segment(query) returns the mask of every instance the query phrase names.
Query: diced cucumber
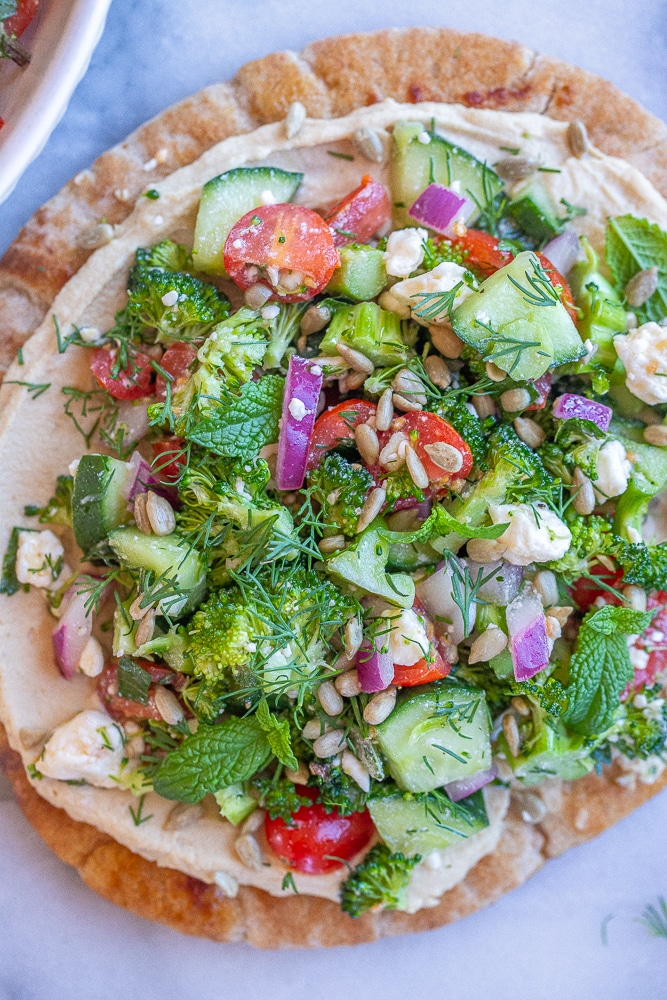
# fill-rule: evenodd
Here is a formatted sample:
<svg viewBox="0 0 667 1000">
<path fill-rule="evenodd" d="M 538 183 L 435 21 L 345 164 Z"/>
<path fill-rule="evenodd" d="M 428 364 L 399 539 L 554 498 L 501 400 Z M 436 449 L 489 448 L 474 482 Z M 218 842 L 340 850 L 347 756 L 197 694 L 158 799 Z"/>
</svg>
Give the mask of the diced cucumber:
<svg viewBox="0 0 667 1000">
<path fill-rule="evenodd" d="M 408 358 L 409 350 L 402 338 L 401 321 L 396 314 L 382 308 L 374 302 L 361 302 L 355 305 L 343 306 L 336 310 L 320 346 L 320 351 L 324 354 L 335 354 L 337 344 L 341 341 L 364 354 L 376 365 L 385 366 L 400 364 Z"/>
<path fill-rule="evenodd" d="M 262 195 L 269 191 L 277 203 L 289 202 L 294 195 L 303 177 L 302 173 L 290 172 L 274 167 L 234 168 L 208 181 L 203 187 L 195 227 L 193 254 L 196 269 L 216 276 L 224 274 L 223 255 L 224 244 L 233 225 L 245 214 L 262 203 Z"/>
<path fill-rule="evenodd" d="M 510 751 L 503 733 L 498 736 L 498 750 L 503 752 L 516 777 L 528 785 L 536 784 L 547 778 L 559 777 L 565 780 L 575 780 L 589 773 L 594 768 L 594 762 L 584 741 L 584 737 L 569 734 L 559 720 L 551 720 L 542 726 L 537 739 L 529 742 L 530 752 L 514 757 Z"/>
<path fill-rule="evenodd" d="M 533 380 L 541 376 L 548 368 L 575 361 L 587 352 L 575 326 L 535 255 L 527 251 L 518 254 L 512 261 L 489 277 L 452 312 L 452 324 L 458 336 L 516 380 Z"/>
<path fill-rule="evenodd" d="M 145 535 L 132 526 L 111 531 L 108 542 L 122 564 L 132 569 L 143 569 L 152 572 L 161 585 L 171 584 L 173 593 L 165 595 L 160 601 L 160 610 L 172 618 L 193 610 L 203 598 L 205 587 L 205 567 L 200 553 L 193 549 L 185 538 L 176 533 L 163 536 Z"/>
<path fill-rule="evenodd" d="M 507 212 L 527 235 L 540 243 L 551 239 L 563 230 L 563 225 L 558 219 L 551 199 L 543 185 L 539 180 L 533 179 L 514 190 L 513 197 L 507 208 Z"/>
<path fill-rule="evenodd" d="M 375 729 L 375 738 L 388 763 L 388 769 L 401 789 L 413 792 L 426 792 L 491 767 L 491 751 L 489 731 L 489 720 L 484 691 L 448 680 L 441 683 L 401 694 L 391 715 Z"/>
<path fill-rule="evenodd" d="M 409 794 L 393 794 L 371 799 L 368 804 L 371 816 L 381 838 L 391 849 L 409 855 L 420 854 L 424 856 L 435 850 L 442 850 L 455 845 L 488 826 L 488 819 L 482 793 L 478 792 L 457 803 L 450 802 L 443 793 L 424 795 L 416 798 Z"/>
<path fill-rule="evenodd" d="M 388 542 L 381 538 L 376 529 L 366 529 L 358 538 L 357 543 L 326 561 L 326 571 L 342 580 L 368 593 L 382 597 L 392 604 L 405 608 L 411 608 L 414 602 L 415 592 L 414 582 L 407 574 L 399 573 L 391 574 L 386 572 L 390 546 Z"/>
<path fill-rule="evenodd" d="M 74 534 L 78 545 L 85 553 L 107 536 L 110 531 L 131 520 L 131 513 L 128 507 L 127 493 L 135 473 L 130 464 L 104 455 L 85 455 L 80 459 L 74 479 L 72 501 L 72 521 Z"/>
<path fill-rule="evenodd" d="M 466 222 L 471 225 L 477 220 L 483 207 L 494 200 L 504 185 L 498 176 L 487 164 L 480 161 L 471 154 L 434 133 L 429 131 L 430 142 L 422 143 L 418 137 L 425 132 L 424 124 L 417 122 L 405 121 L 395 123 L 393 134 L 391 173 L 391 187 L 394 204 L 394 222 L 396 226 L 417 226 L 417 222 L 408 216 L 407 211 L 430 183 L 436 182 L 459 191 L 460 195 L 469 197 L 476 207 Z"/>
<path fill-rule="evenodd" d="M 249 816 L 257 807 L 257 800 L 245 793 L 242 784 L 234 784 L 213 793 L 222 815 L 236 826 Z"/>
<path fill-rule="evenodd" d="M 340 249 L 340 267 L 336 269 L 327 287 L 327 291 L 334 295 L 341 295 L 357 301 L 367 301 L 375 298 L 383 289 L 387 280 L 387 276 L 384 261 L 384 252 L 369 246 L 353 244 Z"/>
</svg>

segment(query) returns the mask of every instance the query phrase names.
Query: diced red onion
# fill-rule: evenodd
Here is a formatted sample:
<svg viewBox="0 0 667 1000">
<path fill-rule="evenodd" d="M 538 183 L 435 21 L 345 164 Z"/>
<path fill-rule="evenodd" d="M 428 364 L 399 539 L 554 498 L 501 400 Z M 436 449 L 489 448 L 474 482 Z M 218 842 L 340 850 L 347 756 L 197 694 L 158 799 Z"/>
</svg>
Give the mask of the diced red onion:
<svg viewBox="0 0 667 1000">
<path fill-rule="evenodd" d="M 456 561 L 454 557 L 445 562 L 440 563 L 432 575 L 419 581 L 416 586 L 416 594 L 434 623 L 436 631 L 441 637 L 446 637 L 449 643 L 459 644 L 466 635 L 470 633 L 474 627 L 476 615 L 476 603 L 471 601 L 470 615 L 467 629 L 464 629 L 463 616 L 452 595 L 452 564 Z M 462 572 L 464 567 L 460 560 L 456 560 Z"/>
<path fill-rule="evenodd" d="M 530 383 L 538 395 L 527 408 L 527 410 L 536 410 L 543 409 L 550 393 L 552 382 L 552 376 L 550 372 L 545 372 L 544 374 Z"/>
<path fill-rule="evenodd" d="M 452 802 L 457 802 L 471 795 L 495 779 L 498 773 L 497 765 L 494 763 L 489 769 L 475 773 L 469 777 L 463 778 L 449 783 L 444 786 L 446 792 Z"/>
<path fill-rule="evenodd" d="M 566 230 L 547 243 L 541 252 L 563 276 L 567 275 L 574 265 L 579 255 L 579 240 L 577 234 L 571 230 Z"/>
<path fill-rule="evenodd" d="M 52 643 L 56 663 L 62 675 L 66 678 L 71 678 L 77 670 L 82 654 L 88 641 L 92 634 L 92 615 L 86 615 L 86 595 L 77 593 L 77 583 L 68 589 L 63 599 L 61 616 L 52 633 Z"/>
<path fill-rule="evenodd" d="M 553 404 L 552 415 L 558 419 L 582 418 L 593 422 L 604 432 L 608 430 L 612 416 L 612 409 L 605 405 L 576 394 L 566 393 L 556 398 Z"/>
<path fill-rule="evenodd" d="M 296 356 L 290 356 L 283 400 L 281 426 L 279 435 L 276 474 L 277 489 L 286 490 L 300 489 L 304 482 L 310 442 L 316 417 L 319 398 L 323 380 L 322 370 L 310 361 Z"/>
<path fill-rule="evenodd" d="M 436 183 L 431 183 L 418 197 L 407 212 L 409 216 L 431 229 L 443 235 L 452 235 L 452 227 L 455 222 L 464 222 L 470 215 L 474 207 L 470 200 L 443 185 Z"/>
<path fill-rule="evenodd" d="M 510 637 L 510 649 L 514 670 L 514 676 L 517 681 L 527 680 L 546 667 L 549 662 L 549 646 L 546 629 L 546 617 L 539 597 L 533 593 L 524 593 L 517 596 L 507 607 L 506 613 L 508 629 Z"/>
<path fill-rule="evenodd" d="M 133 472 L 123 493 L 130 504 L 136 497 L 139 493 L 146 492 L 156 481 L 149 464 L 138 451 L 134 451 L 128 463 L 132 468 Z"/>
<path fill-rule="evenodd" d="M 365 693 L 373 693 L 385 690 L 392 683 L 394 675 L 394 665 L 389 643 L 388 636 L 377 636 L 373 642 L 364 639 L 356 658 L 357 672 L 361 691 Z M 386 647 L 382 646 L 383 641 L 387 643 Z"/>
<path fill-rule="evenodd" d="M 483 579 L 490 576 L 489 580 L 481 585 L 478 591 L 479 598 L 492 604 L 506 606 L 516 597 L 523 581 L 524 568 L 500 560 L 487 564 L 479 564 L 470 559 L 465 559 L 473 582 L 477 580 L 481 571 Z"/>
</svg>

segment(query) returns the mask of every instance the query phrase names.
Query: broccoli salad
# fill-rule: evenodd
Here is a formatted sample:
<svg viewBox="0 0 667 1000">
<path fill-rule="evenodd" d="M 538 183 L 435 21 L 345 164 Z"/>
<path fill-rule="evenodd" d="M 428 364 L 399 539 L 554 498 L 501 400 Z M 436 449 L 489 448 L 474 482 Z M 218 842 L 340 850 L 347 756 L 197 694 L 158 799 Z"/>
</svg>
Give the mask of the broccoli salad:
<svg viewBox="0 0 667 1000">
<path fill-rule="evenodd" d="M 192 249 L 168 239 L 136 252 L 124 306 L 107 332 L 86 325 L 58 335 L 59 349 L 87 352 L 93 389 L 64 389 L 66 410 L 86 442 L 44 505 L 27 508 L 34 527 L 14 529 L 3 564 L 2 591 L 42 587 L 54 615 L 53 657 L 64 678 L 92 677 L 98 700 L 54 731 L 30 770 L 32 776 L 131 791 L 133 821 L 150 823 L 142 804 L 151 791 L 185 809 L 207 799 L 236 830 L 235 851 L 247 867 L 283 866 L 283 889 L 308 892 L 307 876 L 336 872 L 342 909 L 355 918 L 371 908 L 405 908 L 413 870 L 488 829 L 492 792 L 610 771 L 621 784 L 656 780 L 667 764 L 667 714 L 662 687 L 667 666 L 667 543 L 653 543 L 650 505 L 667 483 L 667 233 L 629 214 L 608 218 L 605 260 L 571 226 L 587 205 L 552 204 L 536 163 L 513 149 L 489 166 L 419 122 L 401 121 L 393 126 L 389 185 L 365 175 L 346 199 L 319 212 L 294 202 L 302 174 L 270 166 L 236 168 L 210 180 L 202 191 Z M 78 569 L 65 563 L 68 528 L 83 556 Z"/>
</svg>

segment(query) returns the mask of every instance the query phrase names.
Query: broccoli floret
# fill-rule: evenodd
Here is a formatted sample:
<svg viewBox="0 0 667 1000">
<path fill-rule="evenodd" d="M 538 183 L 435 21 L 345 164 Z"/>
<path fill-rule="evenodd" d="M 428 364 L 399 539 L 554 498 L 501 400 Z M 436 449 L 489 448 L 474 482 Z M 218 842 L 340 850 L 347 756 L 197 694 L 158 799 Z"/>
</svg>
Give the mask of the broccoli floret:
<svg viewBox="0 0 667 1000">
<path fill-rule="evenodd" d="M 663 704 L 658 706 L 655 711 L 651 711 L 651 702 L 660 696 L 660 687 L 644 691 L 649 705 L 643 709 L 635 706 L 633 701 L 627 700 L 616 709 L 613 726 L 599 738 L 597 750 L 614 747 L 630 759 L 645 759 L 663 751 L 667 743 L 667 706 Z"/>
<path fill-rule="evenodd" d="M 194 269 L 192 254 L 185 245 L 176 243 L 168 238 L 149 248 L 138 248 L 135 255 L 136 263 L 151 267 L 162 268 L 169 271 L 193 273 Z"/>
<path fill-rule="evenodd" d="M 320 350 L 323 355 L 336 354 L 336 345 L 341 342 L 361 352 L 377 366 L 392 366 L 406 362 L 411 352 L 403 338 L 403 324 L 396 314 L 383 309 L 374 302 L 361 302 L 355 305 L 345 306 L 337 310 L 320 345 Z"/>
<path fill-rule="evenodd" d="M 365 809 L 368 796 L 361 788 L 338 767 L 325 764 L 320 766 L 319 773 L 315 772 L 315 780 L 319 787 L 319 800 L 328 814 L 335 808 L 341 816 L 346 816 L 356 812 L 361 812 Z"/>
<path fill-rule="evenodd" d="M 486 458 L 489 446 L 487 435 L 496 427 L 496 421 L 492 417 L 481 420 L 471 412 L 463 399 L 458 395 L 448 401 L 446 396 L 433 410 L 448 421 L 467 443 L 471 450 L 475 464 L 483 470 L 487 468 Z"/>
<path fill-rule="evenodd" d="M 373 477 L 366 469 L 354 466 L 340 454 L 334 452 L 326 455 L 322 461 L 308 476 L 308 486 L 314 500 L 322 506 L 324 523 L 341 530 L 345 534 L 353 537 L 356 533 L 356 526 L 365 500 L 374 483 Z"/>
<path fill-rule="evenodd" d="M 243 307 L 233 315 L 216 326 L 199 352 L 199 362 L 210 371 L 227 372 L 242 381 L 248 381 L 254 369 L 262 363 L 267 349 L 267 323 L 253 310 Z"/>
<path fill-rule="evenodd" d="M 376 844 L 369 852 L 341 887 L 341 909 L 352 917 L 358 917 L 370 909 L 401 909 L 405 907 L 411 871 L 422 858 L 418 855 L 408 859 L 401 853 L 392 853 L 385 844 Z"/>
<path fill-rule="evenodd" d="M 252 786 L 259 796 L 260 806 L 267 811 L 271 819 L 281 818 L 287 826 L 294 826 L 293 815 L 302 807 L 311 804 L 311 799 L 298 793 L 299 786 L 285 778 L 277 779 L 266 777 L 255 777 L 252 781 Z"/>
<path fill-rule="evenodd" d="M 667 543 L 661 543 L 657 545 L 647 545 L 643 543 L 630 543 L 612 534 L 608 543 L 607 550 L 623 570 L 623 582 L 637 585 L 648 591 L 667 589 Z"/>
<path fill-rule="evenodd" d="M 40 523 L 53 523 L 66 525 L 71 527 L 71 507 L 73 484 L 73 476 L 63 475 L 57 477 L 55 492 L 48 502 L 42 507 L 35 505 L 26 505 L 24 513 L 28 516 L 38 516 Z"/>
<path fill-rule="evenodd" d="M 264 356 L 263 365 L 266 370 L 279 367 L 289 347 L 300 332 L 300 322 L 308 304 L 298 303 L 289 305 L 283 305 L 278 307 L 280 311 L 276 317 L 270 321 L 268 329 L 269 345 Z"/>
<path fill-rule="evenodd" d="M 570 582 L 585 573 L 590 572 L 590 567 L 598 555 L 605 552 L 610 543 L 611 528 L 609 523 L 603 518 L 595 515 L 584 517 L 576 517 L 568 520 L 568 527 L 573 537 L 569 549 L 561 559 L 549 563 L 549 568 L 554 572 L 562 575 Z"/>
<path fill-rule="evenodd" d="M 405 465 L 398 470 L 388 474 L 382 478 L 381 485 L 386 491 L 386 512 L 391 512 L 399 500 L 410 499 L 422 503 L 425 498 L 424 492 L 416 486 Z"/>
<path fill-rule="evenodd" d="M 247 682 L 247 671 L 253 659 L 259 637 L 268 634 L 268 625 L 251 614 L 239 589 L 233 586 L 213 593 L 194 615 L 188 630 L 188 659 L 194 673 L 204 677 L 209 684 L 224 683 L 230 691 Z"/>
<path fill-rule="evenodd" d="M 130 271 L 128 285 L 128 302 L 122 315 L 125 321 L 153 331 L 160 342 L 176 340 L 196 340 L 207 336 L 214 326 L 220 323 L 229 315 L 229 300 L 213 286 L 184 272 L 177 272 L 137 263 Z M 170 305 L 165 304 L 164 297 L 170 302 L 170 293 L 178 293 L 178 300 Z"/>
<path fill-rule="evenodd" d="M 430 237 L 423 241 L 424 257 L 420 270 L 427 271 L 432 270 L 441 263 L 446 262 L 452 262 L 462 265 L 467 254 L 460 246 L 456 246 L 446 239 Z"/>
</svg>

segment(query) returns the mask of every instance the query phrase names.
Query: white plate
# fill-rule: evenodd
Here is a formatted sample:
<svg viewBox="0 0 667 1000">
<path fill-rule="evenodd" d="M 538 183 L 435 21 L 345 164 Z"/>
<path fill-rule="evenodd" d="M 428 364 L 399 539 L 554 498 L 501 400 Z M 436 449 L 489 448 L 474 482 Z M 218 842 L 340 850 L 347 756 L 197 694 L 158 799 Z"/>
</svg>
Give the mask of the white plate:
<svg viewBox="0 0 667 1000">
<path fill-rule="evenodd" d="M 20 41 L 32 52 L 32 60 L 29 66 L 21 69 L 8 60 L 2 60 L 0 67 L 0 117 L 6 122 L 0 132 L 0 204 L 10 194 L 27 166 L 40 152 L 65 111 L 70 97 L 85 72 L 103 29 L 110 0 L 42 0 L 37 17 Z"/>
</svg>

